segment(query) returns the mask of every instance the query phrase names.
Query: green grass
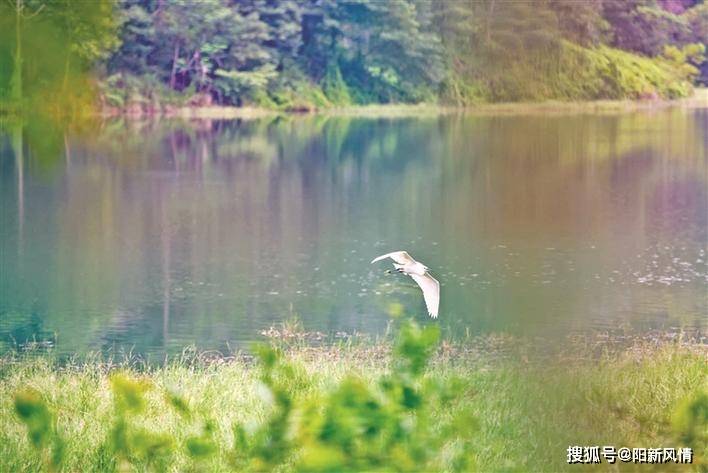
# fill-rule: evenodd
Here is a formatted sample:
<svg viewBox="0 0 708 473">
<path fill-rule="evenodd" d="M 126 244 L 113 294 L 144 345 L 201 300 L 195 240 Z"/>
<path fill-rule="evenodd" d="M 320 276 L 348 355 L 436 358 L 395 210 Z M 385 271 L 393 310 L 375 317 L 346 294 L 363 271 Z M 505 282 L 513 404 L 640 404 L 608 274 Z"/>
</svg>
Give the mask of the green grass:
<svg viewBox="0 0 708 473">
<path fill-rule="evenodd" d="M 427 471 L 553 471 L 583 468 L 565 463 L 568 445 L 608 445 L 634 447 L 678 447 L 691 444 L 696 457 L 690 469 L 706 472 L 708 429 L 708 352 L 705 345 L 653 344 L 642 343 L 596 357 L 589 348 L 575 346 L 573 352 L 539 357 L 521 348 L 507 353 L 481 352 L 467 344 L 436 343 L 437 332 L 407 324 L 397 340 L 326 347 L 309 347 L 302 343 L 286 346 L 282 351 L 262 348 L 259 363 L 245 356 L 207 360 L 190 353 L 161 367 L 95 359 L 60 364 L 50 356 L 5 355 L 0 364 L 0 471 L 32 471 L 55 468 L 65 471 L 111 471 L 124 468 L 139 471 L 299 470 L 356 471 L 422 470 Z M 621 469 L 648 471 L 686 471 L 686 465 L 627 465 Z"/>
</svg>

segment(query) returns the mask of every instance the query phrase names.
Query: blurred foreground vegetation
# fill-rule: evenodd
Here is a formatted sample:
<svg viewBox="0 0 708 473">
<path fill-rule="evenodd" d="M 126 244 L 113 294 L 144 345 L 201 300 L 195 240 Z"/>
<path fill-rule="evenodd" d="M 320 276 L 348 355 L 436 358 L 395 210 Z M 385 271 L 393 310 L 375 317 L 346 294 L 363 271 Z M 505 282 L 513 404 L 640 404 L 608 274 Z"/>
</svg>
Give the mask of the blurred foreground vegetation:
<svg viewBox="0 0 708 473">
<path fill-rule="evenodd" d="M 676 98 L 690 95 L 694 84 L 708 81 L 705 50 L 708 39 L 708 6 L 700 0 L 590 0 L 579 2 L 563 0 L 450 0 L 435 2 L 424 0 L 277 0 L 197 0 L 99 0 L 88 2 L 37 0 L 11 0 L 0 3 L 0 102 L 4 108 L 47 108 L 59 113 L 78 113 L 99 100 L 103 109 L 119 113 L 140 114 L 165 113 L 175 108 L 217 105 L 255 106 L 293 110 L 375 103 L 420 102 L 466 105 L 482 102 L 512 101 Z"/>
<path fill-rule="evenodd" d="M 206 359 L 187 355 L 158 368 L 96 360 L 58 363 L 50 357 L 5 356 L 0 363 L 0 418 L 4 427 L 0 433 L 0 470 L 5 471 L 428 471 L 555 471 L 566 468 L 566 448 L 570 445 L 601 445 L 659 447 L 694 447 L 693 471 L 705 471 L 708 440 L 708 378 L 704 346 L 689 347 L 676 344 L 638 345 L 614 354 L 588 358 L 572 357 L 537 362 L 496 356 L 466 357 L 464 347 L 438 343 L 438 329 L 404 321 L 395 340 L 374 345 L 354 345 L 315 348 L 283 342 L 257 348 L 257 363 L 247 357 Z M 660 471 L 686 471 L 686 465 L 663 464 Z M 638 465 L 621 465 L 630 470 Z"/>
</svg>

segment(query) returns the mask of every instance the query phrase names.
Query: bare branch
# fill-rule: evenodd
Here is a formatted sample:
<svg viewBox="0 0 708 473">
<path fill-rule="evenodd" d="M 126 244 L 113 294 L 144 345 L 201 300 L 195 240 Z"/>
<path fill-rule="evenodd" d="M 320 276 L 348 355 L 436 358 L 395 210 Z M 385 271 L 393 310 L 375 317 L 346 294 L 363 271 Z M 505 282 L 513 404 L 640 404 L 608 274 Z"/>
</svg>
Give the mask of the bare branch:
<svg viewBox="0 0 708 473">
<path fill-rule="evenodd" d="M 22 17 L 26 20 L 28 20 L 36 16 L 42 11 L 46 4 L 42 4 L 36 11 L 31 14 L 27 15 L 25 15 Z"/>
</svg>

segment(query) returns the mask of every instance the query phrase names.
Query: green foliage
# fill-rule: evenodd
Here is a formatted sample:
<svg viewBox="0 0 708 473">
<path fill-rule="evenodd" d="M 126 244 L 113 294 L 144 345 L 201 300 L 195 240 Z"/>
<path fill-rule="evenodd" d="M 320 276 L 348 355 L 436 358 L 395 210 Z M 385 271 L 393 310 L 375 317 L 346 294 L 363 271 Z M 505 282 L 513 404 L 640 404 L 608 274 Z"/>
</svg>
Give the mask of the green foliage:
<svg viewBox="0 0 708 473">
<path fill-rule="evenodd" d="M 233 70 L 229 71 L 218 69 L 215 71 L 216 78 L 213 84 L 218 91 L 219 96 L 230 103 L 242 104 L 246 101 L 254 102 L 258 100 L 259 94 L 266 88 L 268 84 L 276 75 L 274 68 L 269 64 L 258 69 L 250 71 L 243 71 Z"/>
<path fill-rule="evenodd" d="M 294 406 L 293 394 L 291 390 L 292 383 L 296 378 L 296 368 L 292 365 L 282 361 L 282 353 L 275 348 L 266 346 L 257 346 L 256 351 L 261 364 L 261 373 L 260 397 L 272 410 L 265 422 L 254 428 L 247 428 L 238 424 L 234 428 L 234 463 L 237 468 L 260 471 L 269 470 L 287 461 L 292 454 L 293 444 L 290 432 L 290 419 Z"/>
<path fill-rule="evenodd" d="M 427 380 L 423 378 L 425 366 L 438 340 L 439 331 L 436 325 L 422 329 L 412 322 L 403 322 L 394 354 L 394 370 L 372 384 L 355 375 L 346 376 L 330 393 L 299 398 L 285 387 L 291 385 L 293 375 L 297 370 L 272 348 L 261 348 L 259 355 L 263 371 L 262 379 L 274 409 L 270 417 L 254 434 L 246 435 L 243 428 L 236 429 L 236 442 L 252 461 L 246 464 L 241 455 L 238 467 L 271 468 L 290 457 L 295 444 L 301 450 L 294 461 L 296 469 L 304 471 L 371 471 L 392 468 L 403 471 L 431 468 L 439 464 L 441 448 L 456 442 L 457 450 L 451 463 L 454 468 L 471 465 L 471 454 L 466 447 L 474 430 L 474 422 L 438 431 L 432 428 L 431 411 L 440 407 L 440 400 L 458 399 L 461 394 L 456 385 L 439 379 Z"/>
<path fill-rule="evenodd" d="M 64 442 L 56 431 L 54 416 L 45 402 L 37 391 L 30 389 L 26 389 L 15 394 L 14 401 L 15 411 L 20 420 L 26 425 L 31 444 L 41 453 L 43 466 L 51 471 L 59 468 L 62 462 Z"/>
<path fill-rule="evenodd" d="M 351 98 L 347 86 L 342 77 L 341 71 L 336 63 L 332 63 L 327 69 L 325 76 L 322 81 L 322 91 L 331 103 L 339 106 L 351 104 Z"/>
<path fill-rule="evenodd" d="M 166 84 L 153 75 L 147 74 L 140 76 L 129 74 L 117 73 L 106 78 L 100 85 L 104 107 L 118 108 L 130 114 L 158 112 L 167 107 L 176 107 L 185 106 L 190 98 L 189 94 L 182 94 L 169 88 Z"/>
<path fill-rule="evenodd" d="M 604 0 L 587 0 L 580 2 L 570 2 L 563 0 L 552 0 L 550 4 L 558 19 L 558 26 L 563 38 L 583 46 L 591 46 L 606 42 L 610 35 L 610 24 L 603 16 L 603 4 Z"/>
<path fill-rule="evenodd" d="M 190 419 L 191 415 L 191 409 L 190 409 L 187 401 L 183 397 L 178 394 L 174 392 L 169 391 L 165 393 L 165 399 L 169 405 L 171 405 L 182 417 L 186 419 Z"/>
<path fill-rule="evenodd" d="M 481 3 L 477 15 L 480 19 L 481 29 L 478 39 L 481 47 L 477 49 L 479 55 L 485 56 L 487 60 L 508 60 L 512 58 L 521 58 L 531 50 L 552 50 L 561 38 L 556 13 L 547 2 L 500 2 L 490 1 Z"/>
<path fill-rule="evenodd" d="M 692 83 L 708 80 L 708 64 L 704 56 L 687 50 L 707 43 L 708 11 L 705 4 L 688 0 L 678 3 L 653 0 L 591 0 L 573 3 L 561 0 L 503 1 L 495 0 L 430 2 L 421 0 L 288 0 L 276 2 L 265 0 L 205 0 L 200 2 L 137 0 L 83 2 L 38 0 L 16 0 L 0 4 L 0 104 L 4 108 L 43 109 L 60 116 L 90 112 L 100 91 L 100 105 L 113 113 L 141 114 L 168 113 L 179 106 L 248 105 L 299 111 L 354 104 L 405 102 L 442 102 L 464 105 L 486 101 L 561 100 L 683 96 L 690 93 Z M 99 88 L 95 87 L 90 72 L 100 73 Z M 579 62 L 592 65 L 588 72 L 576 67 Z M 674 74 L 664 71 L 667 62 L 677 69 Z M 623 53 L 607 52 L 612 47 Z"/>
<path fill-rule="evenodd" d="M 275 108 L 293 111 L 307 111 L 319 108 L 326 108 L 332 106 L 332 104 L 323 91 L 322 87 L 317 84 L 298 67 L 294 63 L 291 58 L 286 58 L 282 69 L 268 84 L 267 94 Z"/>
<path fill-rule="evenodd" d="M 597 97 L 612 99 L 631 98 L 635 99 L 648 98 L 678 98 L 690 95 L 692 88 L 689 76 L 685 75 L 682 70 L 663 60 L 645 58 L 604 46 L 592 50 L 582 49 L 568 43 L 564 49 L 562 60 L 569 65 L 564 69 L 569 72 L 559 74 L 558 90 L 569 95 L 578 94 L 589 99 Z"/>
<path fill-rule="evenodd" d="M 563 40 L 554 51 L 528 55 L 528 60 L 509 62 L 503 67 L 499 64 L 489 66 L 485 77 L 477 83 L 463 83 L 473 91 L 457 95 L 463 97 L 483 96 L 493 101 L 538 101 L 548 99 L 564 100 L 680 98 L 690 95 L 692 91 L 692 81 L 696 73 L 696 68 L 687 62 L 692 48 L 671 59 L 665 57 L 652 59 L 605 46 L 585 47 Z M 482 93 L 475 94 L 480 88 Z M 457 84 L 457 90 L 463 89 Z"/>
<path fill-rule="evenodd" d="M 518 101 L 674 98 L 690 95 L 695 78 L 699 55 L 692 58 L 688 55 L 647 57 L 624 49 L 658 55 L 666 45 L 674 45 L 680 51 L 685 47 L 691 49 L 688 32 L 690 10 L 681 15 L 665 11 L 653 2 L 591 1 L 574 4 L 552 0 L 539 0 L 531 2 L 499 2 L 490 0 L 456 4 L 457 10 L 466 9 L 479 27 L 466 33 L 472 39 L 465 44 L 457 43 L 451 72 L 442 85 L 440 95 L 443 101 L 457 104 L 484 101 Z M 666 23 L 666 28 L 654 31 L 652 25 L 630 21 L 638 15 L 651 15 Z M 617 35 L 645 27 L 629 35 L 634 40 L 648 42 L 635 45 Z M 606 44 L 613 42 L 621 48 L 611 48 Z"/>
<path fill-rule="evenodd" d="M 680 441 L 697 449 L 708 445 L 708 390 L 704 390 L 686 399 L 676 408 L 672 421 L 674 431 L 678 434 Z"/>
<path fill-rule="evenodd" d="M 116 374 L 111 377 L 111 389 L 115 398 L 114 402 L 117 414 L 121 417 L 128 413 L 137 414 L 142 412 L 145 408 L 144 393 L 151 388 L 149 383 L 131 379 L 121 374 Z"/>
<path fill-rule="evenodd" d="M 438 325 L 431 325 L 421 329 L 417 324 L 411 323 L 404 323 L 395 346 L 396 361 L 402 364 L 402 373 L 414 376 L 419 376 L 425 368 L 432 351 L 438 343 L 440 333 Z"/>
<path fill-rule="evenodd" d="M 690 25 L 692 34 L 691 38 L 691 42 L 703 44 L 704 48 L 708 48 L 708 3 L 699 3 L 684 13 Z M 704 58 L 703 62 L 697 66 L 700 71 L 700 75 L 697 81 L 708 85 L 708 59 Z"/>
<path fill-rule="evenodd" d="M 153 467 L 159 470 L 164 470 L 169 463 L 174 446 L 174 440 L 172 436 L 166 433 L 159 433 L 135 425 L 135 418 L 144 412 L 146 408 L 145 394 L 153 387 L 147 380 L 133 379 L 123 374 L 113 374 L 110 379 L 110 385 L 113 396 L 114 412 L 114 421 L 107 440 L 107 450 L 111 452 L 115 461 L 120 468 L 125 464 L 137 466 Z"/>
<path fill-rule="evenodd" d="M 455 426 L 446 423 L 433 430 L 432 411 L 452 400 L 458 400 L 464 393 L 453 380 L 428 379 L 423 376 L 431 351 L 437 344 L 439 331 L 435 325 L 422 329 L 414 323 L 406 321 L 401 328 L 394 354 L 394 370 L 374 383 L 368 382 L 355 375 L 348 375 L 328 396 L 312 398 L 303 408 L 303 419 L 298 434 L 303 450 L 298 467 L 301 471 L 366 471 L 389 470 L 404 471 L 437 469 L 443 466 L 452 471 L 467 471 L 475 463 L 469 447 L 476 425 L 468 412 L 458 412 Z M 454 453 L 443 462 L 442 455 L 444 449 L 453 447 Z"/>
<path fill-rule="evenodd" d="M 38 392 L 30 390 L 18 393 L 15 397 L 15 409 L 17 414 L 26 425 L 28 429 L 28 433 L 33 444 L 38 447 L 46 443 L 46 440 L 52 428 L 53 420 L 46 405 Z"/>
<path fill-rule="evenodd" d="M 591 444 L 693 446 L 698 470 L 706 457 L 705 380 L 705 350 L 701 345 L 690 348 L 674 344 L 634 346 L 621 354 L 598 358 L 593 343 L 569 357 L 525 361 L 497 357 L 494 353 L 469 357 L 471 346 L 433 343 L 435 329 L 422 328 L 404 321 L 395 343 L 342 347 L 290 347 L 285 351 L 270 346 L 259 349 L 258 363 L 240 359 L 195 365 L 186 358 L 158 368 L 138 368 L 114 361 L 104 364 L 97 358 L 80 365 L 60 365 L 50 357 L 0 357 L 0 424 L 0 470 L 7 471 L 245 471 L 250 470 L 283 471 L 561 471 L 566 468 L 564 452 L 569 444 Z M 416 359 L 425 360 L 425 370 L 415 375 Z M 426 347 L 438 353 L 432 358 L 419 357 Z M 37 446 L 27 432 L 39 431 Z M 26 386 L 42 386 L 42 395 Z M 263 450 L 277 445 L 281 452 Z"/>
<path fill-rule="evenodd" d="M 219 448 L 215 440 L 216 428 L 214 422 L 209 419 L 198 419 L 202 424 L 201 433 L 187 436 L 184 442 L 185 449 L 188 456 L 196 461 L 199 461 L 207 459 L 216 453 Z M 182 421 L 188 423 L 198 417 L 193 412 L 189 405 L 188 401 L 175 392 L 167 391 L 164 397 L 168 404 L 172 406 L 179 415 Z"/>
<path fill-rule="evenodd" d="M 707 48 L 704 44 L 696 43 L 686 44 L 681 50 L 677 46 L 669 45 L 665 46 L 663 55 L 666 60 L 671 64 L 678 75 L 688 81 L 693 81 L 700 73 L 699 67 L 706 59 L 705 53 Z"/>
<path fill-rule="evenodd" d="M 3 63 L 0 69 L 0 108 L 13 107 L 25 113 L 43 112 L 50 115 L 68 116 L 81 114 L 89 111 L 95 99 L 90 73 L 98 61 L 105 60 L 118 45 L 117 23 L 113 14 L 114 4 L 108 0 L 99 0 L 91 2 L 14 0 L 0 3 L 0 59 Z"/>
<path fill-rule="evenodd" d="M 690 38 L 690 28 L 685 15 L 678 15 L 664 9 L 655 0 L 605 0 L 603 4 L 603 12 L 605 17 L 610 25 L 612 33 L 612 45 L 619 48 L 636 52 L 650 56 L 660 55 L 665 44 L 679 44 Z"/>
<path fill-rule="evenodd" d="M 355 374 L 349 374 L 327 391 L 311 391 L 312 382 L 298 363 L 288 359 L 278 347 L 260 345 L 255 349 L 260 365 L 259 398 L 269 408 L 266 417 L 258 423 L 235 423 L 231 466 L 240 471 L 268 471 L 286 466 L 300 471 L 423 470 L 445 468 L 449 471 L 467 471 L 474 463 L 471 444 L 477 425 L 469 409 L 459 407 L 465 393 L 465 383 L 456 378 L 444 378 L 426 372 L 426 367 L 438 341 L 438 326 L 419 327 L 415 322 L 403 321 L 395 346 L 392 371 L 371 382 Z M 224 445 L 217 444 L 215 423 L 196 414 L 186 399 L 171 391 L 166 391 L 160 398 L 176 412 L 183 423 L 202 426 L 198 431 L 178 440 L 171 432 L 155 430 L 140 420 L 152 408 L 147 396 L 157 388 L 145 378 L 136 378 L 123 373 L 117 373 L 110 376 L 113 410 L 113 417 L 101 450 L 105 456 L 103 462 L 117 469 L 127 468 L 165 470 L 172 465 L 177 445 L 195 462 L 208 462 Z M 16 412 L 28 428 L 33 445 L 40 451 L 52 441 L 55 446 L 56 467 L 61 460 L 60 443 L 54 429 L 54 415 L 36 391 L 22 391 L 15 396 Z M 442 408 L 455 414 L 441 422 L 433 414 Z"/>
<path fill-rule="evenodd" d="M 429 13 L 430 4 L 402 0 L 383 2 L 372 0 L 360 0 L 348 2 L 326 1 L 312 2 L 307 9 L 308 21 L 303 30 L 305 39 L 302 50 L 303 60 L 307 71 L 317 81 L 339 69 L 349 89 L 350 94 L 356 103 L 404 101 L 417 101 L 420 88 L 434 88 L 440 81 L 444 73 L 441 57 L 440 41 L 431 28 L 432 17 Z"/>
</svg>

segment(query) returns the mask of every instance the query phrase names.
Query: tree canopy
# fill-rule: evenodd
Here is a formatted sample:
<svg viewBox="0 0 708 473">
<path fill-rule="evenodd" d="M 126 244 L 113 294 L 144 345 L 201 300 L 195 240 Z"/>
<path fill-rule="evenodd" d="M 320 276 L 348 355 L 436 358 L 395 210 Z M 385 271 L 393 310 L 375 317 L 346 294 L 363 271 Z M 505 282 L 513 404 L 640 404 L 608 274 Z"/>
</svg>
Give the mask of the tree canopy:
<svg viewBox="0 0 708 473">
<path fill-rule="evenodd" d="M 41 90 L 66 88 L 89 71 L 98 74 L 104 105 L 121 108 L 189 104 L 259 105 L 285 107 L 431 101 L 522 100 L 545 98 L 618 98 L 619 93 L 631 96 L 683 94 L 693 81 L 708 81 L 708 67 L 703 56 L 708 37 L 708 6 L 699 0 L 531 0 L 525 1 L 495 0 L 285 0 L 98 0 L 90 2 L 63 0 L 9 0 L 1 5 L 0 98 L 17 98 Z M 598 88 L 580 81 L 611 81 L 610 87 Z M 588 77 L 588 62 L 596 75 Z M 663 88 L 660 83 L 668 80 L 672 85 Z"/>
</svg>

